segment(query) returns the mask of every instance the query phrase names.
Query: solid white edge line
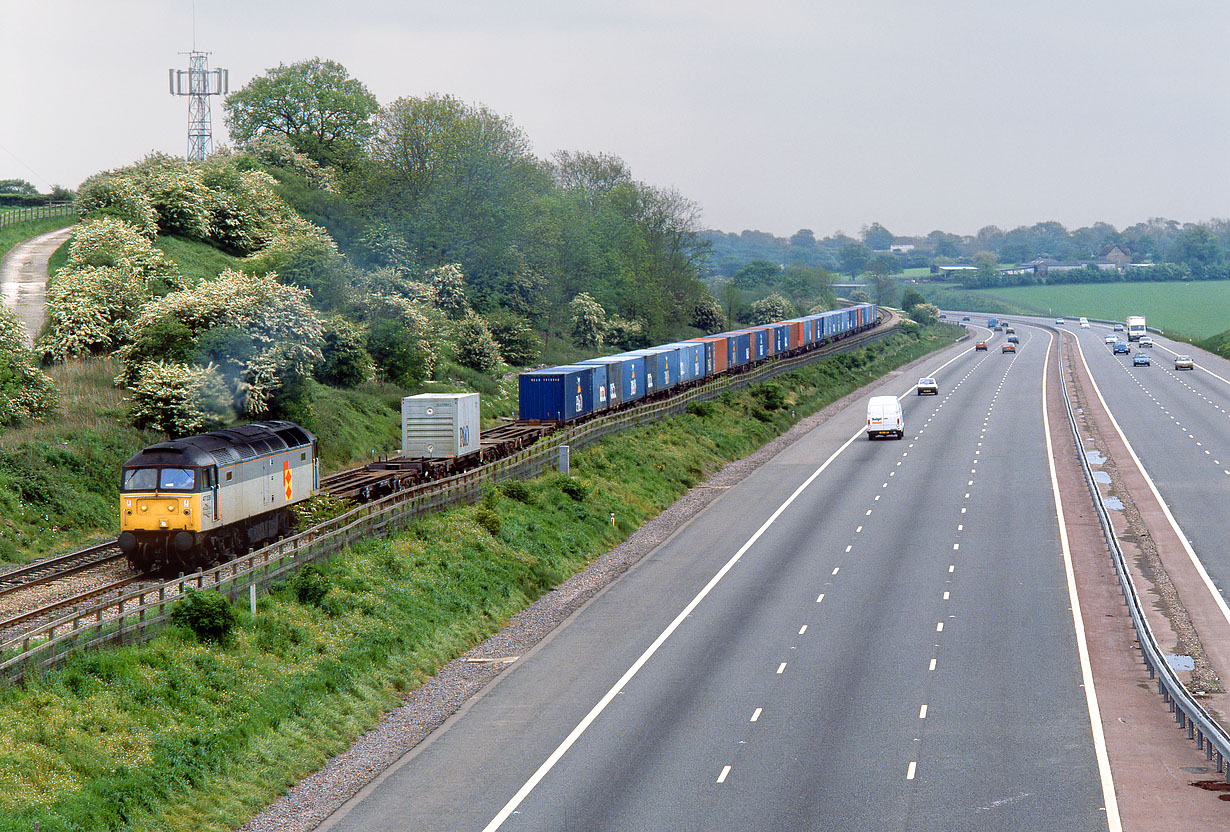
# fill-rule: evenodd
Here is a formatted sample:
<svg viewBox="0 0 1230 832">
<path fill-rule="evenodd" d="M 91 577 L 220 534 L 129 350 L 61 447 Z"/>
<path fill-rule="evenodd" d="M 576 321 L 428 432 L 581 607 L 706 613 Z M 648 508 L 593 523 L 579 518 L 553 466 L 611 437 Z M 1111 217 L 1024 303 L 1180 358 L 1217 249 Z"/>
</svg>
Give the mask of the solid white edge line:
<svg viewBox="0 0 1230 832">
<path fill-rule="evenodd" d="M 1230 623 L 1230 609 L 1195 552 L 1188 538 L 1180 527 L 1168 506 L 1125 435 L 1106 402 L 1086 361 L 1078 339 L 1077 346 L 1086 371 L 1102 406 L 1136 466 L 1159 504 L 1172 529 L 1179 539 L 1190 560 L 1228 623 Z"/>
<path fill-rule="evenodd" d="M 1074 571 L 1058 483 L 1046 404 L 1047 370 L 1049 363 L 1049 351 L 1055 340 L 1054 334 L 1047 350 L 1048 359 L 1043 365 L 1042 408 L 1049 470 L 1060 538 L 1060 542 L 1076 638 L 1087 707 L 1091 722 L 1091 729 L 1106 811 L 1109 832 L 1122 832 L 1122 824 L 1119 812 L 1089 656 L 1084 624 L 1075 581 Z M 1060 360 L 1057 353 L 1057 369 Z"/>
<path fill-rule="evenodd" d="M 722 567 L 599 701 L 517 792 L 484 828 L 482 832 L 495 832 L 519 806 L 545 776 L 588 728 L 592 723 L 681 624 L 764 533 L 795 500 L 836 458 L 865 433 L 865 427 L 861 427 L 796 489 Z M 973 349 L 969 348 L 927 375 L 934 375 Z M 903 399 L 913 391 L 912 387 L 896 398 Z"/>
</svg>

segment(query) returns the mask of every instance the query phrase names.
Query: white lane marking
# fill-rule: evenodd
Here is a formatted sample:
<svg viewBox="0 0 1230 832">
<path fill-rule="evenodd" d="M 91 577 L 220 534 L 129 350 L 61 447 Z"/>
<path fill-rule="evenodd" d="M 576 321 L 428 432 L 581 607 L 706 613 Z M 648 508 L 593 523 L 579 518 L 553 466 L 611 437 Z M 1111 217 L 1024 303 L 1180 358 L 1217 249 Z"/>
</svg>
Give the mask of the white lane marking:
<svg viewBox="0 0 1230 832">
<path fill-rule="evenodd" d="M 856 527 L 856 533 L 861 533 L 863 527 L 864 526 L 860 525 Z"/>
<path fill-rule="evenodd" d="M 956 550 L 960 549 L 959 548 L 959 543 L 954 543 L 953 545 L 953 549 Z"/>
<path fill-rule="evenodd" d="M 954 572 L 955 568 L 955 564 L 953 564 L 949 566 L 948 571 L 950 573 Z"/>
<path fill-rule="evenodd" d="M 967 509 L 964 507 L 961 508 L 961 513 L 964 514 L 966 513 Z"/>
<path fill-rule="evenodd" d="M 865 514 L 865 516 L 870 516 L 872 512 L 872 510 L 870 509 L 868 509 Z"/>
<path fill-rule="evenodd" d="M 749 722 L 757 722 L 762 712 L 762 708 L 758 707 L 754 710 Z"/>
<path fill-rule="evenodd" d="M 950 598 L 950 592 L 946 590 L 943 594 L 943 600 L 949 600 Z"/>
<path fill-rule="evenodd" d="M 879 501 L 881 497 L 881 495 L 875 495 L 874 500 L 875 501 Z"/>
<path fill-rule="evenodd" d="M 957 529 L 958 531 L 962 531 L 963 529 L 963 524 L 958 524 Z"/>
<path fill-rule="evenodd" d="M 802 483 L 792 493 L 718 571 L 599 701 L 485 827 L 482 832 L 495 832 L 521 804 L 546 775 L 630 681 L 693 611 L 785 511 L 831 464 L 843 452 L 865 434 L 862 426 Z"/>
<path fill-rule="evenodd" d="M 831 575 L 837 575 L 839 571 L 840 567 L 835 567 L 832 571 Z"/>
<path fill-rule="evenodd" d="M 1063 508 L 1057 478 L 1046 403 L 1046 388 L 1049 360 L 1043 366 L 1042 409 L 1050 477 L 1060 536 L 1060 541 L 1077 644 L 1082 677 L 1091 724 L 1091 731 L 1107 815 L 1108 832 L 1123 832 L 1112 775 L 1108 757 L 1086 639 L 1084 623 L 1077 591 Z M 1076 341 L 1079 351 L 1080 345 L 1078 337 Z"/>
<path fill-rule="evenodd" d="M 848 553 L 852 550 L 852 544 L 846 547 L 845 552 Z"/>
<path fill-rule="evenodd" d="M 1188 538 L 1178 524 L 1165 501 L 1122 430 L 1102 395 L 1084 356 L 1078 340 L 1077 345 L 1081 358 L 1096 394 L 1116 431 L 1120 437 L 1138 470 L 1145 480 L 1167 519 L 1201 578 L 1228 623 L 1230 623 L 1230 608 L 1214 584 L 1194 550 Z"/>
<path fill-rule="evenodd" d="M 943 630 L 943 622 L 938 622 L 936 627 L 936 631 L 938 632 L 942 632 Z"/>
<path fill-rule="evenodd" d="M 937 659 L 931 658 L 929 666 L 929 671 L 933 671 L 936 669 Z"/>
<path fill-rule="evenodd" d="M 777 669 L 776 674 L 780 675 L 784 673 L 784 669 L 786 668 L 787 664 L 786 662 L 782 662 Z"/>
<path fill-rule="evenodd" d="M 911 761 L 908 766 L 906 778 L 908 780 L 912 780 L 915 778 L 916 766 L 916 761 Z"/>
<path fill-rule="evenodd" d="M 803 635 L 806 631 L 807 629 L 807 625 L 805 624 L 806 625 L 802 625 L 798 633 L 799 635 Z"/>
<path fill-rule="evenodd" d="M 731 769 L 731 765 L 725 765 L 722 770 L 720 774 L 716 781 L 719 784 L 724 783 Z"/>
<path fill-rule="evenodd" d="M 919 719 L 925 719 L 927 714 L 928 707 L 926 704 L 922 704 L 920 708 Z"/>
<path fill-rule="evenodd" d="M 817 597 L 816 602 L 817 603 L 821 603 L 825 597 L 823 593 Z"/>
</svg>

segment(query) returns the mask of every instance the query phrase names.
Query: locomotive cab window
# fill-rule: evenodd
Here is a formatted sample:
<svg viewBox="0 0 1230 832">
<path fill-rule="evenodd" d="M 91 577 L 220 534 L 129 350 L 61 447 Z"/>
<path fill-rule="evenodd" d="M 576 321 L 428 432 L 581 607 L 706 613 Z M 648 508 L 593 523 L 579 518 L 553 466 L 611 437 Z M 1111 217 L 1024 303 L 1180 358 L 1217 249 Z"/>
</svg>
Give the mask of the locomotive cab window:
<svg viewBox="0 0 1230 832">
<path fill-rule="evenodd" d="M 158 481 L 158 470 L 154 468 L 137 468 L 123 470 L 122 491 L 151 491 L 155 489 Z"/>
<path fill-rule="evenodd" d="M 186 468 L 162 468 L 160 472 L 159 483 L 159 490 L 194 490 L 196 483 L 196 470 Z"/>
</svg>

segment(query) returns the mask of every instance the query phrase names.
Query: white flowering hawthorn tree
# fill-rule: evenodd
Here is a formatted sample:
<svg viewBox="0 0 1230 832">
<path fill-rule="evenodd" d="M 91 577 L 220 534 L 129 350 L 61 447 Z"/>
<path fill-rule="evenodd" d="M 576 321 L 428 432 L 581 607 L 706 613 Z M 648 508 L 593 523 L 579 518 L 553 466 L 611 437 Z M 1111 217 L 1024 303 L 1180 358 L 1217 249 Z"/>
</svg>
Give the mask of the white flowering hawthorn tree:
<svg viewBox="0 0 1230 832">
<path fill-rule="evenodd" d="M 0 308 L 0 424 L 11 426 L 50 415 L 55 412 L 58 401 L 57 391 L 51 378 L 39 369 L 35 354 L 25 347 L 24 331 L 16 316 L 9 310 Z"/>
</svg>

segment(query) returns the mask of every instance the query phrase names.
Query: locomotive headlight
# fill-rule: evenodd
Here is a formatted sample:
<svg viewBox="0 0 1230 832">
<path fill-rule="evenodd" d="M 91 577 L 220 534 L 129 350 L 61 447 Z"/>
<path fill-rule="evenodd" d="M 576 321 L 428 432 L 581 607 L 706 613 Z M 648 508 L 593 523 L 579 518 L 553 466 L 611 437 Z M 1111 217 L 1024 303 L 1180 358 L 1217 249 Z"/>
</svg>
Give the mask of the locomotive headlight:
<svg viewBox="0 0 1230 832">
<path fill-rule="evenodd" d="M 167 528 L 167 521 L 164 519 L 160 520 L 159 521 L 159 527 L 162 528 Z"/>
</svg>

